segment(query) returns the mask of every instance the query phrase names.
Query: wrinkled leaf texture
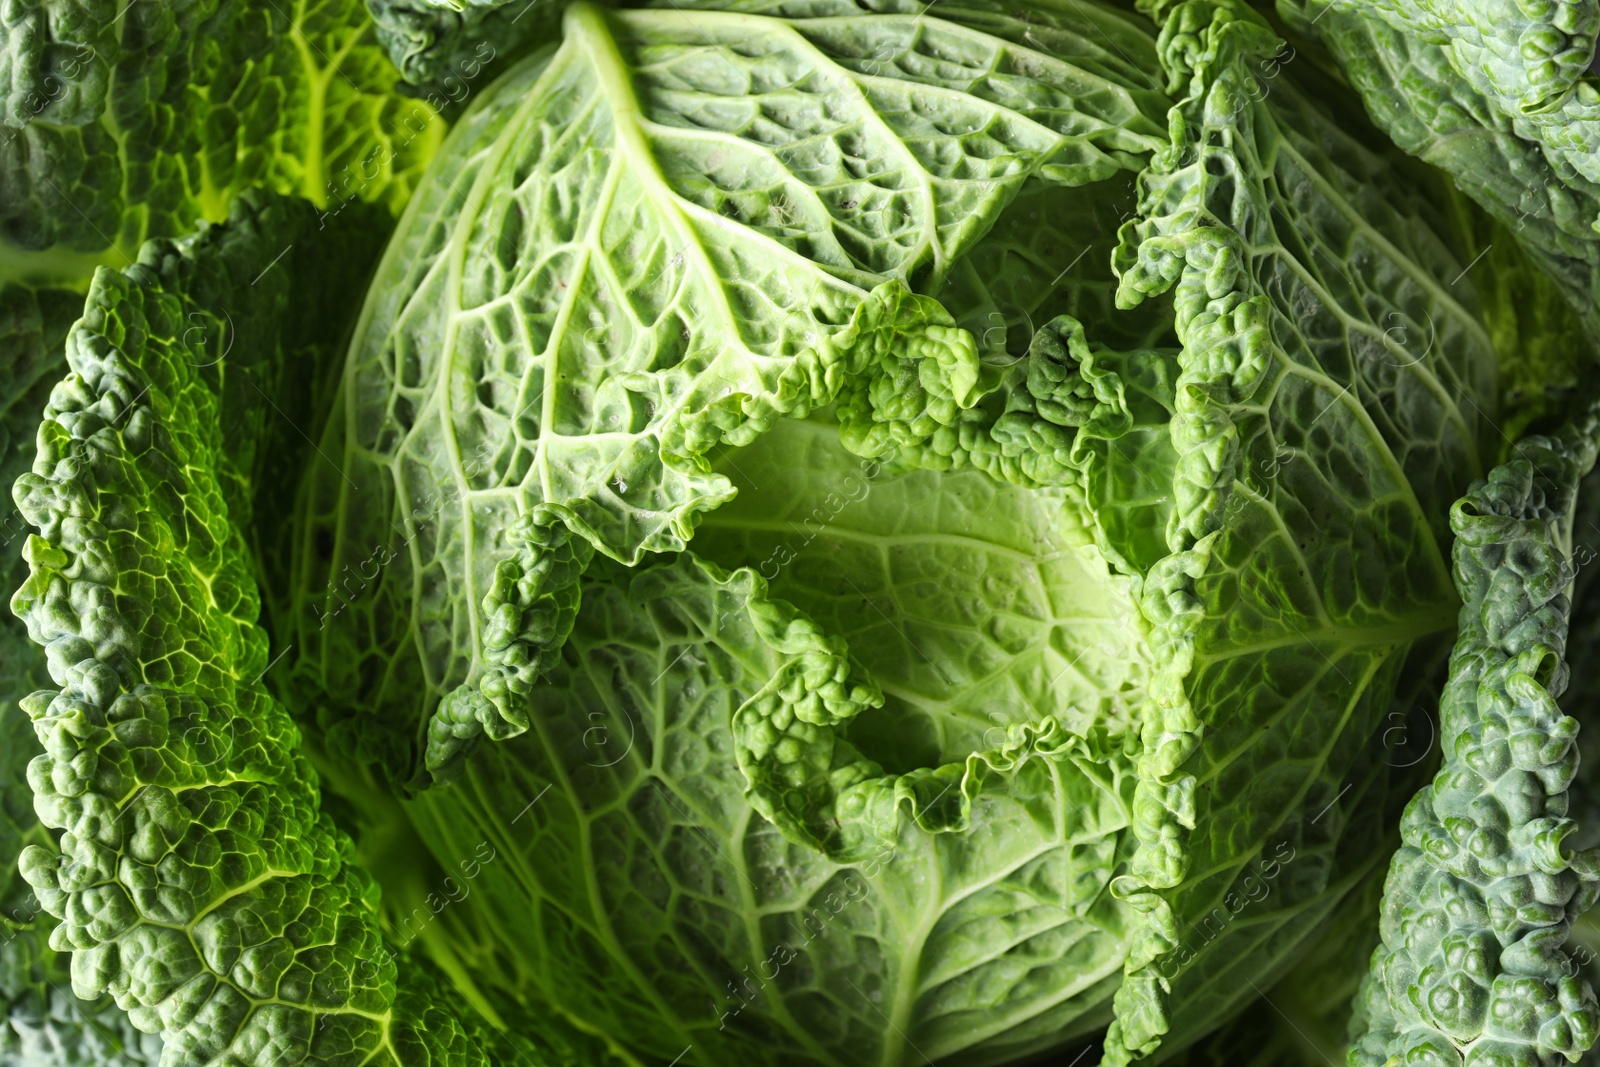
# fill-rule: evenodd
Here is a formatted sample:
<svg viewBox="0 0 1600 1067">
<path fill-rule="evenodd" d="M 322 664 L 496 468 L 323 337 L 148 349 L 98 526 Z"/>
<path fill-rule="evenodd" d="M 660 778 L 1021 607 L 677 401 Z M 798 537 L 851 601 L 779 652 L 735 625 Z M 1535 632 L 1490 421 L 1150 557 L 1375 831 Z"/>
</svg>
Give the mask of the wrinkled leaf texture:
<svg viewBox="0 0 1600 1067">
<path fill-rule="evenodd" d="M 859 1063 L 923 1054 L 995 1062 L 1111 1028 L 1111 1061 L 1194 1038 L 1274 979 L 1378 860 L 1409 787 L 1370 742 L 1404 679 L 1430 676 L 1458 609 L 1447 556 L 1449 505 L 1499 456 L 1497 356 L 1468 267 L 1477 247 L 1428 186 L 1347 131 L 1286 72 L 1263 94 L 1255 71 L 1281 44 L 1254 15 L 1226 4 L 1187 3 L 1162 10 L 1159 40 L 1128 16 L 1091 4 L 1037 5 L 1022 16 L 958 6 L 860 8 L 816 0 L 615 12 L 569 8 L 563 43 L 523 63 L 468 113 L 402 226 L 367 306 L 303 515 L 297 570 L 297 697 L 335 751 L 381 762 L 405 788 L 460 774 L 410 804 L 431 849 L 457 863 L 483 839 L 517 861 L 486 869 L 473 910 L 507 949 L 497 997 L 543 999 L 659 1058 Z M 852 789 L 881 787 L 913 818 L 843 841 Z"/>
</svg>

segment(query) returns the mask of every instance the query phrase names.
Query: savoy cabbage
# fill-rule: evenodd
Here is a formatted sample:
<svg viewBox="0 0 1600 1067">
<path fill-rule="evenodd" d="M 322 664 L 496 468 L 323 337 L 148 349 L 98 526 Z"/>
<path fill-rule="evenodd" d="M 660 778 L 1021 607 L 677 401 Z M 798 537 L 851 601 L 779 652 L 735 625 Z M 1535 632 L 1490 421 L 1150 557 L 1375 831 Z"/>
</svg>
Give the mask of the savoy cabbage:
<svg viewBox="0 0 1600 1067">
<path fill-rule="evenodd" d="M 158 4 L 31 0 L 0 11 L 0 457 L 18 509 L 0 531 L 15 620 L 0 628 L 1 1063 L 572 1067 L 1208 1062 L 1542 1066 L 1585 1058 L 1600 1032 L 1592 968 L 1600 841 L 1584 652 L 1600 629 L 1584 566 L 1600 547 L 1594 328 L 1600 325 L 1595 0 L 1477 6 L 1403 0 L 1139 0 L 576 0 L 284 0 Z"/>
</svg>

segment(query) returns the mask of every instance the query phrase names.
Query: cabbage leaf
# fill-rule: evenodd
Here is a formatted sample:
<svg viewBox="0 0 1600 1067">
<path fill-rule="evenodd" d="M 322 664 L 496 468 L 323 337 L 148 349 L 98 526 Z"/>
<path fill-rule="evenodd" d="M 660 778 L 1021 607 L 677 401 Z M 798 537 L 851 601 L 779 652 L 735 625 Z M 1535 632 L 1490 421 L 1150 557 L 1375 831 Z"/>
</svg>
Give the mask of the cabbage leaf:
<svg viewBox="0 0 1600 1067">
<path fill-rule="evenodd" d="M 296 0 L 283 4 L 38 0 L 0 13 L 0 460 L 22 515 L 6 523 L 22 628 L 0 629 L 0 689 L 38 687 L 1 721 L 30 791 L 0 790 L 0 859 L 21 852 L 0 953 L 0 1056 L 222 1063 L 652 1065 L 1006 1063 L 1046 1056 L 1281 1063 L 1328 1055 L 1349 1015 L 1356 1063 L 1554 1062 L 1586 1055 L 1600 1012 L 1566 944 L 1600 884 L 1574 722 L 1555 705 L 1576 560 L 1573 488 L 1595 458 L 1587 398 L 1595 321 L 1593 2 L 1475 8 L 1445 0 L 1284 0 L 1279 15 L 1306 62 L 1243 0 L 1024 0 L 629 0 Z M 1389 744 L 1428 720 L 1442 690 L 1443 762 Z M 1360 120 L 1362 101 L 1400 144 L 1449 172 L 1408 160 Z"/>
<path fill-rule="evenodd" d="M 528 59 L 469 110 L 401 227 L 369 300 L 297 523 L 294 701 L 330 754 L 386 767 L 433 852 L 467 863 L 476 844 L 567 858 L 487 869 L 473 934 L 501 947 L 486 999 L 544 1003 L 659 1057 L 725 1063 L 756 1042 L 829 1063 L 956 1055 L 988 1063 L 1067 1045 L 1106 1024 L 1110 1063 L 1193 1041 L 1275 979 L 1379 866 L 1411 777 L 1368 744 L 1397 701 L 1433 677 L 1459 608 L 1448 563 L 1449 504 L 1499 459 L 1499 351 L 1470 271 L 1477 238 L 1417 176 L 1351 133 L 1287 71 L 1264 93 L 1257 71 L 1283 43 L 1240 6 L 1175 4 L 1154 40 L 1129 16 L 1092 4 L 1042 5 L 1025 20 L 979 8 L 901 9 L 811 0 L 617 11 L 569 7 L 562 44 Z M 924 892 L 914 921 L 904 902 L 924 863 L 965 872 L 981 851 L 991 878 L 1025 877 L 1058 927 L 979 948 L 962 901 Z M 843 878 L 871 938 L 771 976 L 787 919 Z M 1059 803 L 1025 829 L 1036 775 L 1100 784 L 1092 880 L 1072 872 Z M 812 889 L 768 884 L 763 850 L 781 847 Z M 1080 944 L 1083 981 L 1045 977 L 1065 938 Z M 768 973 L 732 1012 L 718 991 L 745 971 Z"/>
<path fill-rule="evenodd" d="M 1391 861 L 1381 912 L 1383 938 L 1358 1001 L 1363 1026 L 1349 1055 L 1352 1065 L 1378 1065 L 1394 1061 L 1456 1063 L 1465 1053 L 1506 1062 L 1579 1058 L 1600 1035 L 1600 1004 L 1564 950 L 1571 924 L 1600 897 L 1600 849 L 1573 850 L 1566 840 L 1580 827 L 1568 815 L 1568 790 L 1579 769 L 1578 722 L 1556 704 L 1566 685 L 1565 647 L 1574 567 L 1571 558 L 1575 496 L 1579 482 L 1594 465 L 1597 426 L 1592 414 L 1556 437 L 1531 437 L 1452 509 L 1456 579 L 1463 601 L 1460 626 L 1440 709 L 1442 764 L 1432 783 L 1417 793 L 1401 822 L 1403 845 Z"/>
<path fill-rule="evenodd" d="M 97 273 L 85 313 L 66 339 L 70 374 L 51 391 L 32 472 L 18 479 L 17 504 L 38 533 L 27 539 L 29 575 L 12 604 L 43 651 L 55 689 L 38 690 L 22 700 L 45 751 L 27 769 L 41 822 L 60 834 L 59 851 L 31 844 L 21 854 L 21 872 L 57 925 L 50 947 L 72 951 L 73 992 L 89 1000 L 110 993 L 140 1030 L 162 1034 L 170 1061 L 231 1057 L 246 1063 L 333 1062 L 357 1050 L 369 1062 L 410 1063 L 426 1048 L 429 1062 L 483 1062 L 463 1026 L 442 1002 L 400 1001 L 394 954 L 384 949 L 375 917 L 375 885 L 352 863 L 351 844 L 319 810 L 316 776 L 296 746 L 297 729 L 261 682 L 269 663 L 249 554 L 230 514 L 246 459 L 228 454 L 219 413 L 239 397 L 218 379 L 256 374 L 290 357 L 263 306 L 290 304 L 289 266 L 263 271 L 282 241 L 316 232 L 316 213 L 306 205 L 243 202 L 232 221 L 183 243 L 152 242 L 129 271 Z M 231 337 L 215 331 L 228 311 L 205 300 L 232 283 L 229 302 L 259 329 Z M 257 384 L 251 407 L 272 402 Z"/>
<path fill-rule="evenodd" d="M 744 13 L 647 10 L 610 14 L 584 4 L 569 8 L 562 50 L 527 60 L 465 118 L 451 137 L 452 175 L 422 189 L 389 253 L 361 325 L 304 517 L 299 645 L 331 709 L 385 711 L 345 722 L 354 750 L 409 775 L 420 728 L 441 695 L 451 693 L 428 741 L 427 771 L 446 775 L 484 731 L 501 738 L 524 728 L 516 706 L 571 619 L 570 579 L 591 550 L 633 563 L 645 552 L 683 548 L 700 514 L 729 498 L 732 488 L 702 458 L 719 444 L 748 442 L 779 419 L 837 402 L 853 447 L 868 454 L 933 436 L 976 398 L 981 368 L 974 339 L 922 290 L 937 286 L 1030 177 L 1077 185 L 1132 169 L 1159 140 L 1157 99 L 1084 67 L 953 24 L 905 16 L 796 20 Z M 463 549 L 475 560 L 468 575 L 441 563 Z M 426 586 L 414 627 L 412 575 Z M 501 619 L 478 614 L 492 587 Z M 526 511 L 516 538 L 501 536 Z"/>
<path fill-rule="evenodd" d="M 1588 1 L 1550 5 L 1362 2 L 1280 0 L 1279 9 L 1290 23 L 1329 49 L 1375 120 L 1399 147 L 1441 168 L 1521 242 L 1584 317 L 1592 336 L 1600 311 L 1600 95 L 1589 67 L 1595 54 L 1600 8 Z M 1525 281 L 1526 269 L 1499 272 L 1508 281 Z"/>
</svg>

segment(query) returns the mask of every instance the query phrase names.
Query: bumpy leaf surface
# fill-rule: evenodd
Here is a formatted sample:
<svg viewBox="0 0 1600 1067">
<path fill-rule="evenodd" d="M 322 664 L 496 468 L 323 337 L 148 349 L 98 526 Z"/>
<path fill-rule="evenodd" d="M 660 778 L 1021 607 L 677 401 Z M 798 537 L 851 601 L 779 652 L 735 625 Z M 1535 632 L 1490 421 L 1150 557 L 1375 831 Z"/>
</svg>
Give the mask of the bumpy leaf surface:
<svg viewBox="0 0 1600 1067">
<path fill-rule="evenodd" d="M 1399 146 L 1448 172 L 1465 192 L 1497 217 L 1560 283 L 1568 299 L 1585 314 L 1591 333 L 1600 317 L 1600 141 L 1600 93 L 1582 70 L 1593 56 L 1599 9 L 1592 3 L 1514 4 L 1362 3 L 1280 0 L 1279 9 L 1294 25 L 1328 46 L 1377 123 Z M 1531 68 L 1547 68 L 1552 76 L 1541 79 Z M 1587 40 L 1588 56 L 1573 68 Z M 1531 46 L 1525 55 L 1518 44 L 1524 36 Z"/>
<path fill-rule="evenodd" d="M 200 217 L 223 220 L 235 193 L 255 185 L 300 195 L 332 209 L 352 200 L 383 202 L 398 212 L 444 132 L 431 107 L 394 92 L 398 77 L 382 52 L 359 0 L 284 0 L 280 3 L 147 4 L 97 0 L 48 0 L 9 8 L 0 28 L 0 279 L 75 279 L 81 287 L 98 262 L 125 268 L 146 238 L 186 235 Z"/>
<path fill-rule="evenodd" d="M 1571 851 L 1568 789 L 1579 767 L 1578 722 L 1557 707 L 1568 672 L 1564 657 L 1574 567 L 1570 556 L 1575 490 L 1595 461 L 1593 417 L 1556 438 L 1530 438 L 1453 508 L 1455 576 L 1464 604 L 1441 709 L 1442 766 L 1431 784 L 1415 795 L 1402 822 L 1403 845 L 1392 861 L 1381 914 L 1383 939 L 1361 994 L 1365 1028 L 1350 1054 L 1350 1064 L 1365 1067 L 1394 1061 L 1443 1065 L 1576 1060 L 1600 1034 L 1600 1013 L 1593 992 L 1563 948 L 1571 923 L 1600 897 L 1600 850 Z"/>
<path fill-rule="evenodd" d="M 82 312 L 82 295 L 67 290 L 0 287 L 0 484 L 11 484 L 17 477 L 31 468 L 39 413 L 60 373 L 67 332 Z M 13 590 L 27 572 L 19 550 L 27 528 L 20 514 L 8 504 L 0 528 L 0 584 Z"/>
<path fill-rule="evenodd" d="M 0 1022 L 0 1063 L 22 1067 L 73 1067 L 92 1064 L 155 1063 L 160 1051 L 159 1038 L 138 1033 L 109 997 L 84 1002 L 72 994 L 67 957 L 49 948 L 48 937 L 53 924 L 17 871 L 17 856 L 27 843 L 52 844 L 35 815 L 26 773 L 27 762 L 40 750 L 17 700 L 46 682 L 43 654 L 29 641 L 23 624 L 8 616 L 0 619 L 0 940 L 0 1002 L 5 1016 Z M 65 335 L 83 308 L 79 293 L 15 286 L 0 290 L 0 484 L 8 485 L 32 466 L 38 417 L 59 374 Z M 26 522 L 14 508 L 6 507 L 0 529 L 0 585 L 13 590 L 27 574 L 20 550 L 27 532 Z"/>
<path fill-rule="evenodd" d="M 98 265 L 129 266 L 145 238 L 188 235 L 200 219 L 223 220 L 239 191 L 262 186 L 306 198 L 326 209 L 326 219 L 366 215 L 364 200 L 399 211 L 444 131 L 432 108 L 395 92 L 396 76 L 375 44 L 372 27 L 356 0 L 180 5 L 48 0 L 9 7 L 0 20 L 0 330 L 26 348 L 29 380 L 53 380 L 62 374 L 64 329 L 83 312 L 83 291 Z M 41 401 L 20 381 L 4 402 L 30 408 L 23 440 L 30 450 Z M 231 337 L 228 323 L 191 322 L 192 336 Z M 365 232 L 363 222 L 343 219 L 347 235 Z M 319 321 L 324 307 L 307 307 L 307 321 Z M 0 529 L 0 537 L 12 537 L 15 518 Z"/>
<path fill-rule="evenodd" d="M 293 218 L 246 204 L 237 224 L 205 231 L 190 243 L 152 242 L 129 271 L 97 273 L 84 316 L 67 337 L 69 374 L 50 394 L 33 471 L 16 484 L 18 506 L 38 532 L 27 540 L 30 576 L 12 602 L 45 654 L 54 685 L 23 701 L 44 749 L 27 770 L 40 819 L 60 834 L 60 852 L 32 845 L 22 854 L 21 869 L 44 908 L 60 920 L 51 947 L 72 952 L 73 991 L 89 999 L 109 992 L 143 1031 L 163 1033 L 167 1063 L 479 1063 L 483 1054 L 444 1004 L 397 1000 L 395 962 L 378 933 L 373 884 L 351 861 L 351 846 L 319 808 L 316 776 L 297 748 L 297 729 L 261 682 L 270 663 L 248 551 L 230 515 L 239 470 L 224 443 L 223 412 L 232 410 L 229 390 L 213 391 L 219 374 L 260 372 L 254 359 L 217 363 L 219 340 L 194 326 L 219 310 L 196 302 L 188 284 L 198 278 L 267 286 L 265 297 L 238 292 L 239 303 L 277 300 L 282 322 L 290 302 L 286 268 L 262 274 L 284 236 L 316 232 L 315 212 L 306 205 L 280 205 Z M 260 329 L 235 339 L 265 362 L 290 357 L 263 316 Z"/>
<path fill-rule="evenodd" d="M 429 105 L 447 113 L 489 84 L 497 73 L 523 54 L 560 39 L 560 21 L 566 0 L 505 0 L 492 4 L 442 4 L 432 0 L 365 0 L 380 42 L 406 82 L 425 97 Z"/>
<path fill-rule="evenodd" d="M 1541 146 L 1550 163 L 1564 176 L 1576 173 L 1591 183 L 1600 182 L 1600 90 L 1593 81 L 1593 67 L 1600 38 L 1600 5 L 1593 0 L 1558 0 L 1554 3 L 1532 4 L 1509 0 L 1466 2 L 1456 0 L 1332 0 L 1342 9 L 1380 19 L 1407 35 L 1443 48 L 1458 76 L 1487 98 L 1494 108 L 1511 119 L 1519 135 Z"/>
<path fill-rule="evenodd" d="M 26 844 L 53 846 L 34 813 L 32 791 L 27 785 L 26 764 L 39 750 L 28 719 L 16 701 L 45 679 L 41 656 L 19 622 L 7 618 L 0 633 L 0 751 L 0 887 L 0 1063 L 10 1067 L 108 1067 L 155 1064 L 162 1050 L 159 1037 L 139 1033 L 109 997 L 87 1002 L 72 994 L 67 956 L 50 949 L 47 938 L 54 923 L 17 872 L 17 856 Z"/>
</svg>

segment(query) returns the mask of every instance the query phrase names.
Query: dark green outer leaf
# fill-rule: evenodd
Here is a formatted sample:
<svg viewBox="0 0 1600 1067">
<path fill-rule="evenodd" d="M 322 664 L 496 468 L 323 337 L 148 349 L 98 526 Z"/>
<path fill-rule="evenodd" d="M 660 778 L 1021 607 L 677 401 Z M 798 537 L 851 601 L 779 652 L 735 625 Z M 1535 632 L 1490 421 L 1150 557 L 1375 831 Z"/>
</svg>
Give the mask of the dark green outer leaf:
<svg viewBox="0 0 1600 1067">
<path fill-rule="evenodd" d="M 46 827 L 62 831 L 60 854 L 33 845 L 23 852 L 22 870 L 45 909 L 60 919 L 51 948 L 73 951 L 73 990 L 89 998 L 110 992 L 141 1029 L 162 1032 L 170 1064 L 207 1063 L 226 1053 L 241 1063 L 479 1063 L 483 1055 L 445 1004 L 397 1008 L 395 963 L 378 934 L 371 881 L 350 863 L 350 844 L 318 809 L 315 775 L 297 749 L 298 731 L 260 682 L 269 662 L 249 555 L 228 510 L 242 498 L 222 430 L 224 405 L 207 377 L 263 370 L 241 352 L 237 368 L 215 358 L 222 341 L 195 325 L 219 309 L 197 305 L 187 287 L 215 292 L 226 278 L 243 287 L 236 304 L 278 301 L 280 323 L 289 311 L 289 284 L 267 271 L 281 239 L 316 233 L 316 212 L 306 204 L 245 205 L 238 221 L 185 243 L 154 242 L 128 274 L 98 273 L 85 316 L 68 336 L 69 376 L 51 393 L 33 472 L 18 481 L 18 506 L 41 534 L 28 539 L 29 579 L 12 603 L 46 653 L 56 690 L 38 691 L 23 701 L 47 753 L 29 765 L 36 806 Z M 236 339 L 270 361 L 288 358 L 280 335 L 263 329 Z"/>
<path fill-rule="evenodd" d="M 522 55 L 558 41 L 565 0 L 501 0 L 492 4 L 445 5 L 432 0 L 364 0 L 376 27 L 377 37 L 407 84 L 436 108 L 447 112 L 488 82 L 480 79 L 486 71 L 491 79 Z"/>
<path fill-rule="evenodd" d="M 0 406 L 0 484 L 11 484 L 32 465 L 38 417 L 61 370 L 66 333 L 82 312 L 82 295 L 69 291 L 0 285 Z M 26 572 L 20 549 L 26 533 L 26 524 L 8 501 L 2 509 L 5 517 L 0 523 L 0 586 L 13 590 Z"/>
<path fill-rule="evenodd" d="M 1600 5 L 1593 0 L 1560 0 L 1540 5 L 1504 0 L 1335 0 L 1336 6 L 1367 18 L 1380 19 L 1408 36 L 1442 48 L 1458 76 L 1509 119 L 1518 135 L 1540 146 L 1553 168 L 1564 178 L 1576 173 L 1591 183 L 1600 182 L 1600 91 L 1594 79 L 1596 52 L 1600 39 Z"/>
<path fill-rule="evenodd" d="M 1455 579 L 1465 604 L 1440 711 L 1443 765 L 1432 783 L 1417 794 L 1402 820 L 1403 845 L 1391 864 L 1381 915 L 1383 939 L 1362 992 L 1366 1028 L 1349 1055 L 1352 1067 L 1376 1067 L 1398 1057 L 1419 1064 L 1549 1062 L 1578 1059 L 1600 1035 L 1600 1005 L 1563 948 L 1572 922 L 1600 897 L 1600 850 L 1571 851 L 1568 789 L 1579 768 L 1578 723 L 1556 706 L 1567 680 L 1565 649 L 1574 569 L 1571 554 L 1576 487 L 1595 462 L 1597 420 L 1592 414 L 1555 438 L 1530 438 L 1453 508 Z"/>
<path fill-rule="evenodd" d="M 1378 13 L 1379 6 L 1282 1 L 1278 8 L 1292 24 L 1322 42 L 1337 59 L 1376 123 L 1403 149 L 1449 173 L 1461 189 L 1502 222 L 1560 285 L 1568 301 L 1584 315 L 1591 334 L 1600 324 L 1600 177 L 1594 172 L 1600 138 L 1594 118 L 1567 126 L 1563 110 L 1532 113 L 1507 106 L 1482 84 L 1482 70 L 1436 33 L 1416 33 L 1388 24 Z M 1494 19 L 1503 5 L 1484 6 L 1481 15 Z M 1546 11 L 1551 12 L 1594 5 L 1551 4 Z M 1574 92 L 1594 96 L 1594 86 L 1580 83 Z"/>
<path fill-rule="evenodd" d="M 208 0 L 202 3 L 150 3 L 139 0 L 45 0 L 11 7 L 0 21 L 0 221 L 0 281 L 65 281 L 82 288 L 96 265 L 129 266 L 144 239 L 188 234 L 201 217 L 220 222 L 238 191 L 256 186 L 299 195 L 334 210 L 351 200 L 379 202 L 398 214 L 444 130 L 433 108 L 395 92 L 398 76 L 380 49 L 360 0 Z"/>
<path fill-rule="evenodd" d="M 68 1067 L 155 1063 L 161 1051 L 158 1037 L 138 1033 L 109 997 L 87 1002 L 72 995 L 67 956 L 50 949 L 48 939 L 53 924 L 17 871 L 17 856 L 26 844 L 54 845 L 38 822 L 26 774 L 27 763 L 40 750 L 17 700 L 46 682 L 43 654 L 29 641 L 23 624 L 9 617 L 0 620 L 0 1006 L 0 1063 L 17 1067 Z M 0 484 L 9 484 L 31 467 L 39 413 L 59 373 L 65 334 L 82 309 L 82 296 L 73 292 L 0 287 L 0 396 L 6 401 L 0 415 Z M 8 505 L 0 522 L 0 585 L 13 590 L 27 572 L 20 550 L 28 529 L 20 513 Z"/>
<path fill-rule="evenodd" d="M 26 763 L 40 751 L 27 717 L 15 702 L 40 684 L 46 682 L 42 657 L 19 622 L 8 618 L 0 621 L 0 786 L 0 1063 L 8 1067 L 116 1067 L 157 1063 L 161 1050 L 160 1038 L 138 1032 L 109 996 L 83 1001 L 73 994 L 67 955 L 53 950 L 47 941 L 55 924 L 17 872 L 17 857 L 26 844 L 54 848 L 50 835 L 41 827 L 33 809 L 33 794 L 27 783 Z"/>
</svg>

